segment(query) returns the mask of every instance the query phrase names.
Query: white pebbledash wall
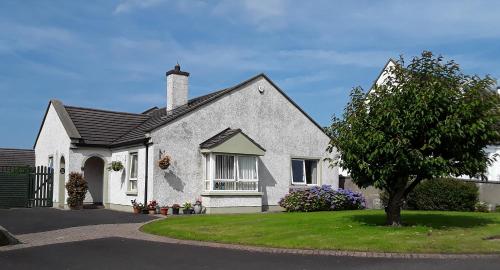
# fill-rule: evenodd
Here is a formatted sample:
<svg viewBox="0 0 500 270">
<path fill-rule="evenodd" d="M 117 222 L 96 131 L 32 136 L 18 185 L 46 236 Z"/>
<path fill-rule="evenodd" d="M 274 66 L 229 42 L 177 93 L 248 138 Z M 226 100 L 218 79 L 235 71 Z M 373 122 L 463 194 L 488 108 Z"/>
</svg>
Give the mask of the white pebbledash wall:
<svg viewBox="0 0 500 270">
<path fill-rule="evenodd" d="M 291 185 L 291 157 L 316 158 L 321 159 L 329 156 L 325 151 L 330 139 L 313 123 L 291 103 L 263 77 L 259 79 L 241 89 L 229 94 L 206 106 L 177 119 L 165 126 L 151 132 L 152 140 L 155 146 L 153 153 L 155 161 L 159 159 L 159 152 L 164 151 L 172 157 L 172 162 L 170 168 L 164 171 L 155 165 L 153 177 L 154 187 L 154 197 L 162 204 L 192 202 L 203 193 L 203 158 L 198 145 L 228 127 L 239 128 L 250 137 L 266 149 L 265 155 L 259 158 L 259 189 L 263 194 L 257 203 L 265 208 L 277 206 L 279 200 L 288 192 Z M 255 197 L 237 196 L 228 197 L 204 197 L 203 205 L 210 207 L 243 206 L 254 206 L 256 202 Z M 320 161 L 319 165 L 320 177 L 320 184 L 328 184 L 338 189 L 338 168 L 329 168 L 328 162 Z M 264 89 L 263 95 L 259 91 L 259 86 Z"/>
<path fill-rule="evenodd" d="M 54 160 L 54 188 L 53 199 L 55 205 L 59 205 L 59 177 L 60 161 L 61 157 L 64 157 L 66 166 L 65 181 L 67 181 L 69 157 L 70 139 L 55 110 L 52 104 L 50 104 L 43 127 L 41 131 L 35 146 L 35 162 L 36 166 L 47 166 L 49 157 L 52 156 Z M 64 204 L 66 198 L 66 194 L 62 203 Z"/>
<path fill-rule="evenodd" d="M 132 211 L 131 206 L 131 200 L 135 199 L 139 202 L 144 202 L 145 168 L 145 146 L 136 146 L 120 149 L 114 149 L 90 147 L 71 147 L 71 141 L 53 106 L 50 105 L 39 137 L 35 146 L 36 166 L 48 166 L 49 155 L 54 158 L 54 188 L 53 199 L 55 207 L 65 207 L 67 196 L 66 191 L 63 202 L 59 202 L 59 195 L 60 185 L 59 181 L 60 171 L 60 160 L 64 155 L 65 161 L 65 177 L 64 181 L 67 183 L 69 172 L 78 172 L 83 173 L 83 168 L 87 159 L 91 157 L 99 157 L 104 160 L 103 183 L 103 201 L 108 208 L 121 210 Z M 129 172 L 128 159 L 131 152 L 138 152 L 138 188 L 137 193 L 131 193 L 127 192 Z M 126 168 L 120 172 L 116 172 L 108 171 L 107 168 L 111 161 L 122 161 Z M 149 186 L 149 194 L 152 194 L 153 187 Z M 152 166 L 150 166 L 150 175 L 152 175 Z M 150 164 L 154 161 L 150 157 Z"/>
</svg>

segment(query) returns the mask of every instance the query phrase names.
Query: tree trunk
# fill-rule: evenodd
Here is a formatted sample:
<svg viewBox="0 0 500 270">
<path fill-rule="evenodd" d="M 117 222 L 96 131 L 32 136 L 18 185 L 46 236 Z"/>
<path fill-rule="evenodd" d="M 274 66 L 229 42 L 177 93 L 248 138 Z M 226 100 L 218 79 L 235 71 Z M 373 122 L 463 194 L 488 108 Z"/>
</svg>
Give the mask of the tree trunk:
<svg viewBox="0 0 500 270">
<path fill-rule="evenodd" d="M 400 226 L 401 224 L 401 209 L 403 202 L 404 193 L 404 189 L 401 190 L 394 193 L 390 194 L 389 200 L 387 206 L 385 207 L 386 217 L 386 225 L 393 226 Z"/>
<path fill-rule="evenodd" d="M 390 205 L 389 203 L 385 209 L 386 215 L 386 225 L 391 226 L 400 226 L 401 224 L 401 207 L 399 204 L 391 203 Z"/>
</svg>

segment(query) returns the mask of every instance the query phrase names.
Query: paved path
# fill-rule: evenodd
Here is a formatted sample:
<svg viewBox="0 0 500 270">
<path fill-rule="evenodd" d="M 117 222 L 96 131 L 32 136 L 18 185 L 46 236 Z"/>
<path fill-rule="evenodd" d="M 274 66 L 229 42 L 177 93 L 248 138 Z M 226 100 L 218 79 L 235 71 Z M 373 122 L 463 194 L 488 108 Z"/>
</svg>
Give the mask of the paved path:
<svg viewBox="0 0 500 270">
<path fill-rule="evenodd" d="M 22 208 L 18 209 L 0 209 L 0 224 L 14 235 L 48 231 L 78 226 L 106 224 L 140 223 L 155 219 L 156 218 L 148 215 L 135 215 L 131 213 L 115 211 L 104 209 L 88 209 L 75 211 L 63 210 L 52 208 Z"/>
</svg>

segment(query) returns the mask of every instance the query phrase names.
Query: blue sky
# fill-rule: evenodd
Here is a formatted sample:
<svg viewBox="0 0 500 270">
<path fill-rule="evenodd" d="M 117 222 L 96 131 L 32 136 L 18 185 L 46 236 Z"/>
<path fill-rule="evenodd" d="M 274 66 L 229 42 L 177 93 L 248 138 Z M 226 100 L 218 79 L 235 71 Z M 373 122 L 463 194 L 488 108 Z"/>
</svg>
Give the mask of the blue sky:
<svg viewBox="0 0 500 270">
<path fill-rule="evenodd" d="M 327 125 L 332 115 L 341 113 L 353 85 L 368 88 L 389 57 L 418 55 L 422 50 L 430 50 L 458 62 L 466 72 L 500 78 L 500 1 L 286 1 L 282 0 L 212 1 L 133 0 L 115 1 L 17 1 L 1 0 L 0 5 L 0 94 L 3 102 L 0 108 L 0 147 L 31 148 L 33 144 L 48 102 L 53 97 L 69 105 L 135 112 L 140 112 L 152 106 L 165 106 L 165 73 L 178 61 L 183 69 L 190 72 L 190 98 L 235 84 L 263 71 L 321 125 Z"/>
</svg>

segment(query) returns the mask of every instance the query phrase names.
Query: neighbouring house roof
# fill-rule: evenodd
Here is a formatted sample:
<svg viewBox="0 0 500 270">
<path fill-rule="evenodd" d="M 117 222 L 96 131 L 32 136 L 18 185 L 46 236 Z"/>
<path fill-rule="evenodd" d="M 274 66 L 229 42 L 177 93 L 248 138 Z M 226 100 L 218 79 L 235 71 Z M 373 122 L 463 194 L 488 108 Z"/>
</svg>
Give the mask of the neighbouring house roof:
<svg viewBox="0 0 500 270">
<path fill-rule="evenodd" d="M 247 135 L 240 129 L 234 129 L 228 128 L 208 139 L 200 144 L 200 149 L 202 149 L 202 152 L 228 152 L 228 150 L 232 152 L 243 154 L 248 154 L 263 155 L 266 150 Z M 224 144 L 230 144 L 234 144 L 224 149 Z"/>
<path fill-rule="evenodd" d="M 34 150 L 21 149 L 0 148 L 0 167 L 9 167 L 26 166 L 35 167 L 35 154 Z"/>
<path fill-rule="evenodd" d="M 67 106 L 63 105 L 59 100 L 51 100 L 47 109 L 46 116 L 51 103 L 53 104 L 69 136 L 74 144 L 79 145 L 99 146 L 108 147 L 116 147 L 144 142 L 148 133 L 176 119 L 200 108 L 228 94 L 238 90 L 258 79 L 264 78 L 274 87 L 291 103 L 299 110 L 322 131 L 322 127 L 318 124 L 294 102 L 264 74 L 259 74 L 234 86 L 217 91 L 195 98 L 191 99 L 185 104 L 167 112 L 166 107 L 160 108 L 154 107 L 147 110 L 142 113 L 131 113 Z M 38 139 L 43 123 L 37 137 Z"/>
</svg>

